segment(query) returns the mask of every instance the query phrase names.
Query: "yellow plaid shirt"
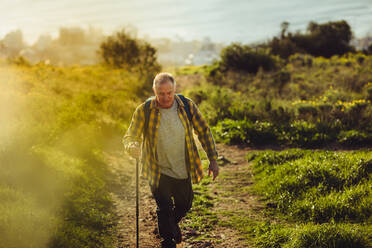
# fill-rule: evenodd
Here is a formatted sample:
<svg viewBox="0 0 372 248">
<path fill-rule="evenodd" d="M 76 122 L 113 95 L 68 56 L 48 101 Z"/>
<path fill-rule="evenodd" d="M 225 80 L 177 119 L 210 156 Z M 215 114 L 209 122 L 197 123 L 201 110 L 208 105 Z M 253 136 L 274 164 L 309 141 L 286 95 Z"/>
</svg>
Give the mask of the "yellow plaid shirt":
<svg viewBox="0 0 372 248">
<path fill-rule="evenodd" d="M 142 143 L 142 151 L 141 155 L 142 173 L 145 178 L 149 180 L 150 185 L 158 186 L 161 170 L 157 163 L 157 154 L 156 150 L 159 124 L 160 120 L 160 110 L 155 98 L 151 100 L 149 107 L 149 111 L 148 130 L 145 130 L 145 102 L 138 106 L 134 113 L 129 127 L 123 139 L 124 149 L 127 151 L 133 142 L 137 142 Z M 178 115 L 185 129 L 186 155 L 186 160 L 187 169 L 191 176 L 194 183 L 198 183 L 203 178 L 203 171 L 200 158 L 194 138 L 192 130 L 194 130 L 203 148 L 207 154 L 209 160 L 217 160 L 217 153 L 215 143 L 209 127 L 206 121 L 202 116 L 198 108 L 192 100 L 187 98 L 186 99 L 190 107 L 190 111 L 192 116 L 192 121 L 189 120 L 182 101 L 176 94 L 175 99 L 178 103 Z M 143 142 L 143 134 L 146 131 L 146 138 Z"/>
</svg>

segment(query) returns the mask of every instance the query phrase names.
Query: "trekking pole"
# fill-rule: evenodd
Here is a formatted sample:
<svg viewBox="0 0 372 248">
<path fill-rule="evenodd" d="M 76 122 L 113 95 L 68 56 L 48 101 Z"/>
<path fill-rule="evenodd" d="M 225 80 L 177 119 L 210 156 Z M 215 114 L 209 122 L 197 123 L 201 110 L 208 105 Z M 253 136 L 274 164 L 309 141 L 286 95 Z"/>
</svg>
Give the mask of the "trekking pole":
<svg viewBox="0 0 372 248">
<path fill-rule="evenodd" d="M 136 247 L 139 248 L 139 160 L 140 159 L 136 158 Z"/>
</svg>

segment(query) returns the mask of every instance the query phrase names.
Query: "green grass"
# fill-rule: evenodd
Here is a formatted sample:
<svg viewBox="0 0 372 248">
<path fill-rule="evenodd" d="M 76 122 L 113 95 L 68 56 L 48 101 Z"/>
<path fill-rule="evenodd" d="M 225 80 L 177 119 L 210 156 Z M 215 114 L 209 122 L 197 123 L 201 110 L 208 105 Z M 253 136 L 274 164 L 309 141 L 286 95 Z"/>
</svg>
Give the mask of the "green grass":
<svg viewBox="0 0 372 248">
<path fill-rule="evenodd" d="M 239 234 L 241 237 L 242 242 L 243 242 L 248 245 L 246 246 L 251 246 L 254 244 L 254 240 L 257 234 L 255 233 L 258 231 L 258 227 L 266 224 L 264 223 L 266 222 L 261 222 L 246 215 L 250 213 L 248 213 L 238 210 L 230 210 L 228 211 L 219 211 L 220 215 L 226 217 L 220 221 L 219 224 L 220 226 L 225 227 L 231 228 L 237 230 Z"/>
<path fill-rule="evenodd" d="M 206 65 L 202 65 L 198 66 L 187 66 L 177 67 L 175 70 L 175 74 L 178 75 L 190 75 L 201 74 L 205 74 L 207 71 L 209 67 Z"/>
<path fill-rule="evenodd" d="M 227 219 L 219 222 L 219 225 L 232 228 L 238 231 L 241 236 L 241 241 L 245 243 L 248 247 L 277 248 L 283 247 L 290 248 L 306 248 L 311 247 L 322 248 L 365 247 L 370 247 L 370 241 L 371 237 L 370 232 L 372 226 L 353 224 L 336 224 L 332 223 L 316 224 L 313 223 L 299 224 L 288 222 L 275 222 L 267 218 L 258 219 L 247 216 L 247 212 L 235 211 L 221 212 Z"/>
<path fill-rule="evenodd" d="M 115 70 L 100 66 L 76 66 L 63 68 L 40 64 L 32 66 L 26 64 L 10 65 L 0 60 L 0 247 L 111 247 L 114 241 L 116 219 L 108 186 L 110 178 L 102 152 L 106 149 L 121 149 L 121 137 L 137 104 L 148 97 L 146 82 L 140 75 L 122 70 Z M 239 230 L 249 243 L 261 247 L 309 247 L 313 244 L 317 247 L 334 247 L 342 241 L 351 246 L 371 247 L 371 237 L 365 233 L 371 233 L 371 151 L 349 152 L 315 152 L 307 150 L 290 150 L 281 152 L 266 152 L 249 155 L 255 166 L 255 192 L 263 197 L 269 203 L 266 212 L 254 218 L 239 212 L 225 212 L 226 220 L 220 220 L 213 210 L 217 199 L 210 191 L 211 178 L 206 178 L 198 185 L 194 185 L 195 197 L 193 209 L 183 224 L 200 232 L 199 239 L 209 239 L 207 233 L 217 225 L 229 225 Z M 312 67 L 301 66 L 292 61 L 281 69 L 290 73 L 290 80 L 280 90 L 275 83 L 278 76 L 274 73 L 258 73 L 254 75 L 241 75 L 229 74 L 206 77 L 201 80 L 215 83 L 195 87 L 185 94 L 193 98 L 210 123 L 214 125 L 220 121 L 222 138 L 248 141 L 252 143 L 271 142 L 274 135 L 280 142 L 289 140 L 291 145 L 322 144 L 331 137 L 343 145 L 354 145 L 369 141 L 371 104 L 371 56 L 366 57 L 362 63 L 354 61 L 354 55 L 343 58 L 334 57 L 330 59 L 312 58 Z M 212 68 L 191 66 L 177 69 L 175 75 L 207 75 Z M 236 120 L 250 121 L 241 124 Z M 233 127 L 224 129 L 229 124 Z M 240 191 L 249 190 L 241 187 Z"/>
<path fill-rule="evenodd" d="M 189 228 L 199 233 L 195 239 L 196 240 L 210 240 L 209 232 L 213 230 L 218 223 L 219 222 L 217 214 L 213 209 L 216 198 L 212 196 L 210 187 L 212 182 L 212 177 L 204 177 L 199 184 L 193 184 L 194 199 L 191 211 L 187 214 L 185 218 L 181 224 L 183 228 Z M 207 165 L 206 160 L 203 160 L 203 165 L 205 171 Z"/>
<path fill-rule="evenodd" d="M 258 247 L 267 247 L 304 248 L 338 248 L 369 247 L 366 237 L 368 235 L 366 231 L 363 227 L 350 224 L 303 224 L 296 226 L 289 227 L 282 225 L 273 225 L 265 224 L 267 225 L 260 226 L 255 230 L 258 235 L 255 244 Z"/>
<path fill-rule="evenodd" d="M 217 140 L 229 144 L 246 144 L 251 146 L 272 145 L 287 147 L 316 148 L 322 148 L 337 145 L 341 147 L 370 147 L 372 143 L 371 127 L 372 105 L 372 78 L 370 72 L 372 68 L 372 56 L 366 56 L 359 54 L 349 54 L 342 57 L 335 56 L 329 59 L 308 57 L 313 62 L 311 66 L 301 65 L 296 62 L 296 57 L 300 58 L 304 55 L 297 55 L 281 66 L 280 70 L 272 72 L 264 72 L 260 70 L 255 74 L 242 72 L 222 71 L 213 75 L 207 75 L 203 72 L 198 72 L 191 69 L 185 70 L 200 76 L 203 83 L 187 89 L 185 93 L 198 103 L 201 111 L 212 126 Z M 359 62 L 359 57 L 363 57 L 363 63 Z M 285 74 L 285 81 L 280 77 Z"/>
<path fill-rule="evenodd" d="M 352 220 L 357 221 L 368 219 L 371 215 L 371 211 L 368 207 L 372 202 L 370 174 L 371 172 L 372 156 L 372 152 L 336 152 L 320 151 L 316 152 L 304 151 L 302 158 L 293 159 L 300 153 L 302 153 L 297 150 L 278 153 L 272 152 L 268 152 L 258 156 L 255 160 L 255 169 L 257 181 L 256 187 L 257 191 L 263 193 L 267 199 L 274 202 L 278 210 L 289 215 L 302 220 L 311 220 L 318 223 L 327 222 L 331 220 Z M 282 160 L 285 156 L 289 160 Z"/>
<path fill-rule="evenodd" d="M 1 202 L 0 207 L 0 232 L 1 236 L 0 247 L 46 247 L 53 231 L 55 230 L 58 224 L 58 219 L 53 213 L 53 209 L 40 203 L 30 195 L 5 185 L 0 185 L 0 198 Z"/>
<path fill-rule="evenodd" d="M 317 247 L 368 247 L 372 245 L 371 232 L 372 224 L 371 219 L 372 191 L 371 187 L 372 159 L 372 152 L 367 150 L 344 152 L 322 151 L 292 149 L 279 152 L 267 151 L 251 153 L 247 155 L 248 160 L 253 162 L 255 177 L 255 192 L 261 195 L 267 206 L 260 218 L 245 220 L 252 227 L 244 229 L 244 225 L 236 223 L 232 225 L 246 235 L 246 239 L 254 242 L 257 247 L 283 247 L 294 248 Z M 233 214 L 231 222 L 240 215 Z"/>
<path fill-rule="evenodd" d="M 115 234 L 116 218 L 109 188 L 110 176 L 107 163 L 101 153 L 106 149 L 121 149 L 121 139 L 130 118 L 141 97 L 144 82 L 138 75 L 121 70 L 114 70 L 100 66 L 79 66 L 62 68 L 41 64 L 33 66 L 0 64 L 0 151 L 0 247 L 15 247 L 20 248 L 41 247 L 111 247 L 115 242 Z"/>
</svg>

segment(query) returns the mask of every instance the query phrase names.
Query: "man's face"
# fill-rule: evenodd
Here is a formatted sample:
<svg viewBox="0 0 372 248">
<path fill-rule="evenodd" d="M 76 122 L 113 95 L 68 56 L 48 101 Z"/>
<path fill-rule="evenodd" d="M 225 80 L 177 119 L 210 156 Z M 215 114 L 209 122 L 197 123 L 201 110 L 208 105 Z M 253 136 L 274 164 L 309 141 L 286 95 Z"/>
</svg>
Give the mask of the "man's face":
<svg viewBox="0 0 372 248">
<path fill-rule="evenodd" d="M 166 82 L 159 85 L 153 89 L 156 97 L 156 99 L 161 109 L 162 108 L 169 108 L 173 105 L 175 93 L 175 86 L 169 81 Z"/>
</svg>

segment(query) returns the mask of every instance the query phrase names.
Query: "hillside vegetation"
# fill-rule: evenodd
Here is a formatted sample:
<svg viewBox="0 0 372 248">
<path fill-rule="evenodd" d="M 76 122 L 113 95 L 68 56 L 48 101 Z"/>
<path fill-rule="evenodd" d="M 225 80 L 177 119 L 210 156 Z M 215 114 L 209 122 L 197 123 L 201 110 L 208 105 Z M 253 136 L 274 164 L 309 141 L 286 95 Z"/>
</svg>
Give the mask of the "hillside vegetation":
<svg viewBox="0 0 372 248">
<path fill-rule="evenodd" d="M 260 69 L 257 73 L 238 72 L 229 70 L 225 72 L 216 71 L 213 66 L 209 67 L 201 67 L 188 77 L 192 77 L 202 75 L 203 80 L 200 84 L 187 89 L 186 94 L 196 101 L 212 126 L 218 141 L 234 144 L 291 146 L 296 147 L 322 147 L 329 145 L 356 147 L 368 146 L 372 144 L 372 128 L 370 124 L 372 120 L 372 56 L 361 54 L 348 54 L 341 56 L 334 56 L 328 59 L 321 57 L 313 57 L 309 55 L 295 54 L 277 70 L 268 72 Z M 188 74 L 189 68 L 178 69 L 178 75 Z"/>
<path fill-rule="evenodd" d="M 258 228 L 255 241 L 258 247 L 341 247 L 370 247 L 372 243 L 371 207 L 372 197 L 371 191 L 372 155 L 371 151 L 343 152 L 315 151 L 295 149 L 279 152 L 267 151 L 259 153 L 250 153 L 248 159 L 253 161 L 255 177 L 255 190 L 267 203 L 266 214 L 281 219 L 280 223 L 269 226 Z"/>
<path fill-rule="evenodd" d="M 194 188 L 199 193 L 195 198 L 194 210 L 188 217 L 186 227 L 201 233 L 210 230 L 216 224 L 231 226 L 240 231 L 248 243 L 261 247 L 371 247 L 371 153 L 368 149 L 372 144 L 372 54 L 359 52 L 347 44 L 324 55 L 324 44 L 330 44 L 327 39 L 311 47 L 312 41 L 323 34 L 333 40 L 332 32 L 340 36 L 346 30 L 341 42 L 350 41 L 349 28 L 346 22 L 321 24 L 312 23 L 305 34 L 291 34 L 283 30 L 282 35 L 266 44 L 252 46 L 235 43 L 222 50 L 220 59 L 212 65 L 183 67 L 174 69 L 177 81 L 184 94 L 195 101 L 210 124 L 218 142 L 261 148 L 298 148 L 294 150 L 278 152 L 269 151 L 253 153 L 247 156 L 254 168 L 254 191 L 248 192 L 259 196 L 267 205 L 261 220 L 251 220 L 239 211 L 229 212 L 223 222 L 209 209 L 213 204 L 206 187 L 212 181 L 208 178 Z M 40 63 L 32 66 L 22 57 L 0 62 L 0 247 L 113 247 L 117 239 L 118 218 L 111 194 L 114 176 L 104 155 L 107 151 L 122 151 L 121 138 L 127 128 L 134 109 L 151 94 L 151 80 L 161 68 L 156 59 L 156 50 L 147 43 L 142 43 L 120 32 L 102 42 L 101 53 L 106 56 L 106 65 L 58 67 Z M 336 149 L 365 149 L 351 152 L 332 152 L 327 148 Z M 325 151 L 301 150 L 301 148 L 326 148 Z M 137 52 L 123 54 L 133 44 Z M 295 50 L 285 53 L 287 45 Z"/>
<path fill-rule="evenodd" d="M 0 165 L 0 247 L 112 247 L 115 237 L 115 225 L 116 219 L 109 190 L 110 175 L 102 151 L 121 148 L 120 139 L 139 100 L 137 95 L 142 83 L 141 79 L 137 74 L 98 66 L 62 68 L 40 64 L 32 67 L 25 65 L 10 65 L 2 62 L 0 66 L 0 77 L 2 82 L 0 86 Z"/>
</svg>

